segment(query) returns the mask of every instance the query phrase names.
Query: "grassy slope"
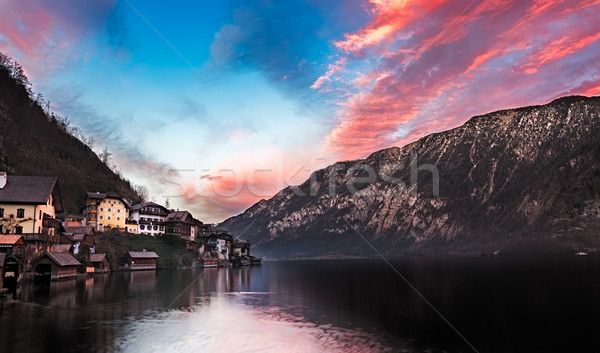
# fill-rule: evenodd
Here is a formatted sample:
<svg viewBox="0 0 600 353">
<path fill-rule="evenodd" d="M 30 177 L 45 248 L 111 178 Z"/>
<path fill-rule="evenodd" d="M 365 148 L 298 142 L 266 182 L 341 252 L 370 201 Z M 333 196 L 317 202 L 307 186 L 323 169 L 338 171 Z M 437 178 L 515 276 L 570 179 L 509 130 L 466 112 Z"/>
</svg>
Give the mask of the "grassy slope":
<svg viewBox="0 0 600 353">
<path fill-rule="evenodd" d="M 113 230 L 111 232 L 99 233 L 95 236 L 98 243 L 96 250 L 97 253 L 107 253 L 110 263 L 112 269 L 121 269 L 125 264 L 127 251 L 155 251 L 159 256 L 157 267 L 161 269 L 181 268 L 182 267 L 191 266 L 194 258 L 194 253 L 186 250 L 186 241 L 180 238 L 172 236 L 164 236 L 136 235 L 120 232 Z"/>
</svg>

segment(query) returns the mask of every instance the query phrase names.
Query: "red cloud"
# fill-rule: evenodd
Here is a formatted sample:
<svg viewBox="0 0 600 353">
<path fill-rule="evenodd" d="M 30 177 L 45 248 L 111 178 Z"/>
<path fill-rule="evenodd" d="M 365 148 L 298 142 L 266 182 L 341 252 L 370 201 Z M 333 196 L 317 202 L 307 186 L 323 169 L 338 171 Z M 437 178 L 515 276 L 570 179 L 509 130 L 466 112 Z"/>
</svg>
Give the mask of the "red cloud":
<svg viewBox="0 0 600 353">
<path fill-rule="evenodd" d="M 562 92 L 574 94 L 596 94 L 600 83 L 598 48 L 600 29 L 597 14 L 600 9 L 600 1 L 498 1 L 475 3 L 471 2 L 371 1 L 374 16 L 371 22 L 355 33 L 346 34 L 344 40 L 333 43 L 340 49 L 339 58 L 346 58 L 344 80 L 323 83 L 322 89 L 353 93 L 340 99 L 336 124 L 327 138 L 325 149 L 344 159 L 362 157 L 378 149 L 411 142 L 426 134 L 456 126 L 472 115 L 484 113 L 492 110 L 546 102 Z M 348 75 L 355 67 L 358 72 L 355 78 Z M 580 85 L 582 81 L 591 82 L 586 88 Z"/>
</svg>

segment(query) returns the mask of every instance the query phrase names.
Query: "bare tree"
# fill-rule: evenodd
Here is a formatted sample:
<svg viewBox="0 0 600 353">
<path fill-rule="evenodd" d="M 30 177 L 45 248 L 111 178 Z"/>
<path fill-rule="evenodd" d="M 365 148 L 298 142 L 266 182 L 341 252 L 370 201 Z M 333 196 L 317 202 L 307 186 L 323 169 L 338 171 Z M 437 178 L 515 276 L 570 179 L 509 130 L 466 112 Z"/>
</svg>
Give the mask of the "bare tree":
<svg viewBox="0 0 600 353">
<path fill-rule="evenodd" d="M 15 234 L 16 228 L 22 224 L 28 221 L 32 220 L 32 218 L 17 218 L 13 215 L 15 214 L 10 214 L 9 216 L 4 218 L 0 218 L 0 223 L 2 226 L 2 233 L 7 234 Z"/>
<path fill-rule="evenodd" d="M 138 199 L 139 203 L 147 202 L 149 199 L 149 191 L 147 187 L 140 184 L 132 183 L 132 188 L 134 192 L 138 195 Z"/>
<path fill-rule="evenodd" d="M 112 153 L 108 151 L 108 149 L 106 146 L 105 149 L 100 153 L 99 157 L 102 162 L 106 165 L 109 166 L 109 164 L 108 164 L 112 155 Z"/>
</svg>

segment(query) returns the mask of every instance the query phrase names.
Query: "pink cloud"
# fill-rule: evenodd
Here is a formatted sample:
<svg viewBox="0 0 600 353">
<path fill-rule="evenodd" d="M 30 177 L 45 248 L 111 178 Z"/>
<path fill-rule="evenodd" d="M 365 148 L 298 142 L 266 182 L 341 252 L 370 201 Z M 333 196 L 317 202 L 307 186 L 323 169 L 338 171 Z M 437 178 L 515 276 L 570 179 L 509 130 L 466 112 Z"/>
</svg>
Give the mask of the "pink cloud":
<svg viewBox="0 0 600 353">
<path fill-rule="evenodd" d="M 115 0 L 98 0 L 75 2 L 64 0 L 20 1 L 0 0 L 0 50 L 21 62 L 25 68 L 30 79 L 44 79 L 56 70 L 62 68 L 66 61 L 83 55 L 77 45 L 94 31 L 104 31 L 104 21 L 115 6 Z"/>
<path fill-rule="evenodd" d="M 378 149 L 405 144 L 428 134 L 457 126 L 471 116 L 499 109 L 547 102 L 561 93 L 596 95 L 600 82 L 598 50 L 600 35 L 600 24 L 597 20 L 600 3 L 596 1 L 496 1 L 473 3 L 466 1 L 447 3 L 439 1 L 426 4 L 418 1 L 371 1 L 373 17 L 369 24 L 355 32 L 346 34 L 344 40 L 333 43 L 340 49 L 339 56 L 347 58 L 345 66 L 347 72 L 357 71 L 354 78 L 341 82 L 323 82 L 329 90 L 347 90 L 352 93 L 340 98 L 336 122 L 326 139 L 325 150 L 345 159 L 362 157 Z M 582 80 L 590 83 L 585 87 L 581 85 Z M 409 32 L 411 36 L 398 36 Z"/>
</svg>

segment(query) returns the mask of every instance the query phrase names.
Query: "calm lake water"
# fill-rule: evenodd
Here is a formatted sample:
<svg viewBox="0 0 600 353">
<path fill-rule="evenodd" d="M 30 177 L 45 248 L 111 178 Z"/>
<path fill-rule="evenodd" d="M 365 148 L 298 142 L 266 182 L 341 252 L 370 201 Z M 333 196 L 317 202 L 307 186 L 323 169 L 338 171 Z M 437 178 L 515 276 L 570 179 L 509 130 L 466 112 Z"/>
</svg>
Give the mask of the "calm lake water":
<svg viewBox="0 0 600 353">
<path fill-rule="evenodd" d="M 267 262 L 263 266 L 226 269 L 117 273 L 41 286 L 24 284 L 16 294 L 18 300 L 6 303 L 0 315 L 0 351 L 5 352 L 308 352 L 468 352 L 474 350 L 382 260 L 328 260 L 322 261 Z M 515 258 L 501 257 L 440 259 L 416 258 L 391 261 L 394 265 L 479 352 L 529 352 L 600 351 L 600 258 L 575 256 L 566 258 Z"/>
</svg>

